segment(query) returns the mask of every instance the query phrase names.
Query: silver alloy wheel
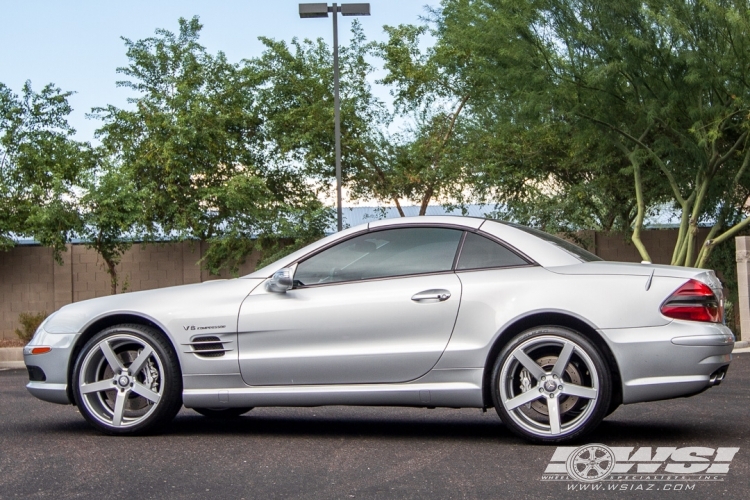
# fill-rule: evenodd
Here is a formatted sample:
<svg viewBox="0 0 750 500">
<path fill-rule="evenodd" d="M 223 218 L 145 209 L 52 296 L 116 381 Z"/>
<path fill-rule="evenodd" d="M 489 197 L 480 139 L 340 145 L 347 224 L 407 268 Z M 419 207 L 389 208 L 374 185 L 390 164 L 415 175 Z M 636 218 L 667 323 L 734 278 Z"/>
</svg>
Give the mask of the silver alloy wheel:
<svg viewBox="0 0 750 500">
<path fill-rule="evenodd" d="M 505 359 L 498 379 L 500 400 L 509 417 L 518 425 L 530 433 L 538 436 L 553 437 L 571 433 L 583 426 L 594 411 L 599 397 L 599 375 L 593 361 L 583 348 L 568 338 L 554 335 L 541 335 L 530 339 L 517 346 Z M 538 411 L 538 402 L 544 402 L 547 411 Z M 583 375 L 583 384 L 574 383 L 576 378 L 580 380 Z"/>
<path fill-rule="evenodd" d="M 163 395 L 165 370 L 161 359 L 152 346 L 143 339 L 132 335 L 122 333 L 109 336 L 101 340 L 89 350 L 80 366 L 78 381 L 81 401 L 91 415 L 106 427 L 125 428 L 134 426 L 144 421 L 156 410 Z"/>
</svg>

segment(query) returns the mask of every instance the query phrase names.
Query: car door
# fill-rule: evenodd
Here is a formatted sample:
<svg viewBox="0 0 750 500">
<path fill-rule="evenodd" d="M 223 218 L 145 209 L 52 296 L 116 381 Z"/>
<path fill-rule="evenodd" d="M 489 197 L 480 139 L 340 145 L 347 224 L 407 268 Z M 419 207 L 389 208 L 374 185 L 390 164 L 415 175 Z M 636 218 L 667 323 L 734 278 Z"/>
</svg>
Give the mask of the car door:
<svg viewBox="0 0 750 500">
<path fill-rule="evenodd" d="M 461 296 L 461 283 L 452 270 L 462 231 L 448 228 L 430 227 L 407 227 L 374 231 L 352 237 L 298 263 L 294 276 L 295 287 L 285 293 L 273 293 L 260 286 L 243 303 L 238 321 L 240 366 L 244 381 L 253 386 L 282 385 L 393 383 L 416 379 L 428 372 L 437 362 L 449 341 L 457 315 Z"/>
</svg>

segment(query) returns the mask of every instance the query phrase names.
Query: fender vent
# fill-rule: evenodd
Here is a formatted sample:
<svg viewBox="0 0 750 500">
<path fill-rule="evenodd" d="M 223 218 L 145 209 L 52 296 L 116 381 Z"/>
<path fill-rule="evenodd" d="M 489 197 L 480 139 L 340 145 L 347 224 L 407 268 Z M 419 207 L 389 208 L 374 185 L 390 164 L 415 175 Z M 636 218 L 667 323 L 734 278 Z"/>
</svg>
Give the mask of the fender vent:
<svg viewBox="0 0 750 500">
<path fill-rule="evenodd" d="M 190 350 L 186 351 L 200 357 L 209 358 L 220 357 L 224 356 L 225 352 L 231 351 L 232 349 L 225 346 L 225 343 L 228 344 L 232 341 L 222 341 L 218 336 L 198 336 L 200 337 L 195 337 L 188 343 L 183 345 L 189 346 Z"/>
</svg>

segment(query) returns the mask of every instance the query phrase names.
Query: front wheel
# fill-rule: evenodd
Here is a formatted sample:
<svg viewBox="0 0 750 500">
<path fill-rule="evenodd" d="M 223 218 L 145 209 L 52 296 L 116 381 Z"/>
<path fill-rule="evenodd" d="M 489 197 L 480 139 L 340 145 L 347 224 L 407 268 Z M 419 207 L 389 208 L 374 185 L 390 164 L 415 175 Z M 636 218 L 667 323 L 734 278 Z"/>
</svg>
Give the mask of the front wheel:
<svg viewBox="0 0 750 500">
<path fill-rule="evenodd" d="M 533 442 L 546 443 L 560 443 L 573 440 L 593 430 L 605 416 L 610 406 L 611 392 L 611 376 L 600 352 L 590 341 L 577 332 L 562 327 L 544 326 L 530 329 L 511 340 L 497 358 L 492 375 L 492 396 L 496 410 L 503 421 L 513 432 Z"/>
<path fill-rule="evenodd" d="M 169 342 L 156 330 L 148 326 L 133 324 L 124 324 L 110 327 L 98 333 L 87 342 L 79 354 L 74 368 L 72 386 L 74 398 L 81 413 L 91 425 L 108 434 L 134 434 L 153 431 L 172 420 L 181 407 L 182 382 L 177 358 Z"/>
</svg>

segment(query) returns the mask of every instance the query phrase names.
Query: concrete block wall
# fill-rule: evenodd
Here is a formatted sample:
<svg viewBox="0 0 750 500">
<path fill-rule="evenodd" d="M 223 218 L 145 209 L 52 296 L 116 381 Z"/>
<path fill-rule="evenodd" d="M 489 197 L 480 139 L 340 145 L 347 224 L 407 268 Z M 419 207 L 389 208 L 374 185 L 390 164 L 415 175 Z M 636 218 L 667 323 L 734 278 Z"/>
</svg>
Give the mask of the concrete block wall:
<svg viewBox="0 0 750 500">
<path fill-rule="evenodd" d="M 67 245 L 62 265 L 55 263 L 50 249 L 38 246 L 18 246 L 7 252 L 0 252 L 0 338 L 17 338 L 14 332 L 19 325 L 18 317 L 21 312 L 35 313 L 44 312 L 50 314 L 68 303 L 109 295 L 111 291 L 110 279 L 103 262 L 96 252 L 81 245 Z M 117 289 L 118 293 L 138 291 L 232 277 L 227 271 L 215 276 L 200 268 L 199 261 L 209 247 L 205 242 L 178 242 L 161 244 L 136 244 L 126 252 L 117 268 L 119 283 Z M 252 253 L 241 268 L 238 275 L 248 274 L 253 271 L 260 257 L 259 253 Z"/>
<path fill-rule="evenodd" d="M 628 262 L 640 262 L 642 258 L 633 244 L 629 233 L 611 233 L 595 232 L 595 248 L 594 253 L 606 260 Z M 649 253 L 653 263 L 658 264 L 670 264 L 678 233 L 677 229 L 655 229 L 641 232 L 641 239 Z M 709 232 L 709 228 L 699 228 L 695 243 L 695 249 L 699 248 Z"/>
<path fill-rule="evenodd" d="M 51 250 L 43 247 L 16 247 L 6 252 L 0 252 L 0 330 L 3 338 L 15 338 L 14 330 L 19 327 L 18 320 L 19 314 L 23 312 L 45 312 L 50 313 L 56 310 L 55 303 L 54 263 Z"/>
</svg>

